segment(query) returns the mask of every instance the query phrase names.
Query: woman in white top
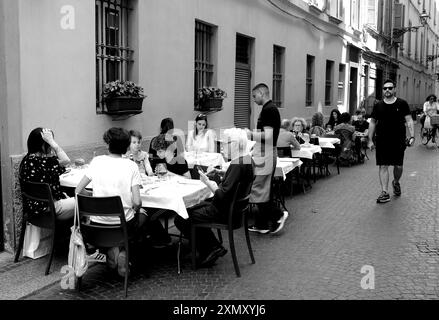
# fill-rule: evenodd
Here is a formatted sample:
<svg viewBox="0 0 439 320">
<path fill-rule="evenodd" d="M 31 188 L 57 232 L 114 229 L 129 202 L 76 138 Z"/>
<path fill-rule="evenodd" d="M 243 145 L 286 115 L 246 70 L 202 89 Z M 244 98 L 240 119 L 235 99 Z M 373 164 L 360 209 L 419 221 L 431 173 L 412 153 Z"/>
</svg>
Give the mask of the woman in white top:
<svg viewBox="0 0 439 320">
<path fill-rule="evenodd" d="M 420 119 L 421 124 L 423 129 L 424 125 L 427 116 L 432 117 L 430 116 L 437 115 L 439 112 L 439 104 L 437 101 L 437 97 L 433 94 L 432 94 L 427 97 L 426 101 L 423 106 L 423 111 L 424 113 Z M 433 126 L 433 137 L 435 137 L 435 132 L 438 126 L 434 125 Z"/>
<path fill-rule="evenodd" d="M 146 222 L 147 216 L 146 211 L 141 208 L 141 200 L 139 187 L 141 183 L 140 173 L 137 165 L 133 161 L 122 157 L 127 151 L 130 144 L 130 135 L 127 130 L 120 128 L 110 128 L 104 135 L 104 141 L 108 144 L 109 150 L 109 154 L 95 157 L 91 162 L 84 176 L 76 188 L 75 192 L 85 194 L 89 193 L 84 189 L 92 180 L 93 186 L 93 196 L 99 197 L 116 196 L 120 196 L 124 210 L 128 229 L 136 234 L 141 230 L 140 227 Z M 124 276 L 126 269 L 124 264 L 126 252 L 118 247 L 114 247 L 109 249 L 107 253 L 107 264 L 110 269 L 114 269 L 117 267 L 119 275 Z M 113 217 L 91 217 L 91 223 L 109 225 L 120 224 L 120 219 Z"/>
<path fill-rule="evenodd" d="M 216 136 L 214 131 L 208 129 L 207 115 L 203 114 L 198 114 L 195 120 L 194 130 L 190 130 L 188 134 L 187 143 L 187 151 L 206 152 L 215 152 L 215 147 L 216 143 L 215 140 Z"/>
</svg>

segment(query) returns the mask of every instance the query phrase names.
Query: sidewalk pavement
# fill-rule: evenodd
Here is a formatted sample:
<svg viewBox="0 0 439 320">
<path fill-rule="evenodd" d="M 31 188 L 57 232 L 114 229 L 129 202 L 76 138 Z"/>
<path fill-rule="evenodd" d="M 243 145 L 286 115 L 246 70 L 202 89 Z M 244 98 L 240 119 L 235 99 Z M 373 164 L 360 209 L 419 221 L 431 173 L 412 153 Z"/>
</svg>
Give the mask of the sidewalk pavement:
<svg viewBox="0 0 439 320">
<path fill-rule="evenodd" d="M 339 176 L 335 167 L 331 166 L 331 175 L 316 182 L 308 193 L 296 195 L 288 199 L 286 205 L 291 215 L 280 235 L 251 235 L 256 263 L 251 265 L 242 232 L 238 232 L 236 237 L 238 261 L 241 269 L 241 279 L 235 276 L 230 252 L 210 268 L 191 270 L 189 255 L 184 255 L 181 275 L 177 274 L 175 250 L 149 252 L 150 266 L 145 274 L 134 274 L 129 280 L 128 299 L 170 300 L 177 299 L 227 300 L 329 299 L 439 299 L 439 153 L 438 149 L 422 146 L 417 138 L 417 146 L 407 149 L 403 177 L 401 181 L 402 197 L 393 197 L 389 203 L 377 204 L 376 199 L 379 194 L 378 172 L 373 153 L 368 152 L 370 159 L 365 164 L 342 168 Z M 3 299 L 47 299 L 64 300 L 93 299 L 123 299 L 123 283 L 119 280 L 105 278 L 104 265 L 99 265 L 90 269 L 83 280 L 83 289 L 80 294 L 73 290 L 63 290 L 57 283 L 60 279 L 59 271 L 63 261 L 58 261 L 50 276 L 44 276 L 45 258 L 23 263 L 23 265 L 5 272 L 0 264 L 0 283 L 7 288 L 1 292 Z M 365 289 L 361 287 L 365 266 L 374 267 L 374 289 Z M 225 247 L 229 246 L 227 236 L 223 233 Z M 10 268 L 10 256 L 7 260 L 6 268 Z"/>
</svg>

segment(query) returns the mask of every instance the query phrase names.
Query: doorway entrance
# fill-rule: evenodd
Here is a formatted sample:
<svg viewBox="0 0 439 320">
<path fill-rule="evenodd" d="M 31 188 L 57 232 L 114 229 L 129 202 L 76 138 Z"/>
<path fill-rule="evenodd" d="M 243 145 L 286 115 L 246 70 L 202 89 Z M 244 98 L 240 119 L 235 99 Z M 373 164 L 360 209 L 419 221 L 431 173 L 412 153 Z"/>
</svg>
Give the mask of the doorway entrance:
<svg viewBox="0 0 439 320">
<path fill-rule="evenodd" d="M 357 99 L 358 99 L 357 95 L 358 75 L 358 68 L 354 67 L 350 67 L 350 74 L 349 103 L 349 113 L 354 115 L 357 108 Z"/>
</svg>

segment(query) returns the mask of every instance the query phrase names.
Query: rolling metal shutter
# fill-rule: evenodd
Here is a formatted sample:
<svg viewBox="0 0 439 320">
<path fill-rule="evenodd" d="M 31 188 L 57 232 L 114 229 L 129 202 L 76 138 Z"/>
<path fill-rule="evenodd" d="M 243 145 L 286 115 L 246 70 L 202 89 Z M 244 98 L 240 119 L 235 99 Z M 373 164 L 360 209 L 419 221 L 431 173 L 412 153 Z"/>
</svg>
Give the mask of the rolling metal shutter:
<svg viewBox="0 0 439 320">
<path fill-rule="evenodd" d="M 250 82 L 251 72 L 249 66 L 244 64 L 236 63 L 235 76 L 235 89 L 234 112 L 234 125 L 239 128 L 249 128 L 250 124 Z"/>
</svg>

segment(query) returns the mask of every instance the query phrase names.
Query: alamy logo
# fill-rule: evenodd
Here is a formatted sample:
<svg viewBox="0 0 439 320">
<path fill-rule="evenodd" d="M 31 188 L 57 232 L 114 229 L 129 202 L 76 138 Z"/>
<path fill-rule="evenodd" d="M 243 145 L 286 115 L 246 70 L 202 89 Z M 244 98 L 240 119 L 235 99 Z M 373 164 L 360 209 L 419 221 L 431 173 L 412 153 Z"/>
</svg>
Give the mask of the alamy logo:
<svg viewBox="0 0 439 320">
<path fill-rule="evenodd" d="M 371 290 L 375 289 L 375 274 L 374 267 L 369 265 L 364 265 L 361 269 L 361 273 L 366 275 L 362 277 L 361 282 L 361 288 L 365 290 Z"/>
<path fill-rule="evenodd" d="M 63 16 L 62 16 L 60 21 L 60 25 L 63 30 L 74 30 L 75 28 L 75 8 L 71 5 L 65 5 L 61 7 L 60 12 Z"/>
</svg>

